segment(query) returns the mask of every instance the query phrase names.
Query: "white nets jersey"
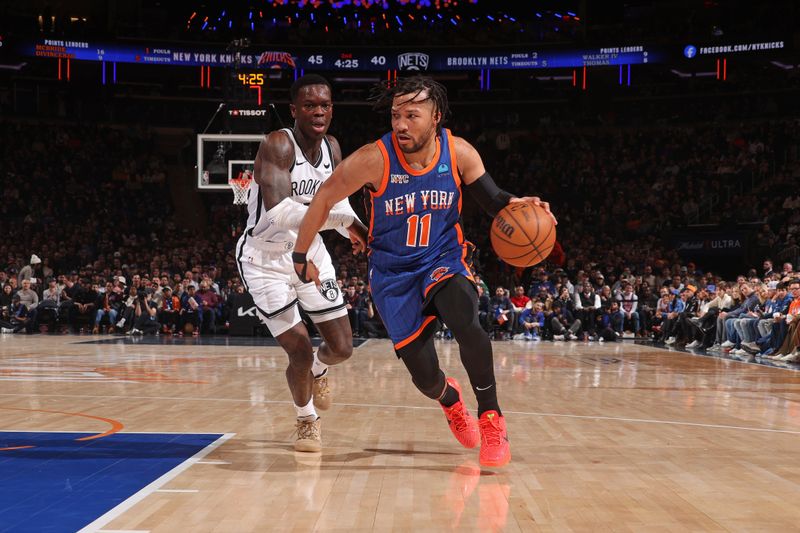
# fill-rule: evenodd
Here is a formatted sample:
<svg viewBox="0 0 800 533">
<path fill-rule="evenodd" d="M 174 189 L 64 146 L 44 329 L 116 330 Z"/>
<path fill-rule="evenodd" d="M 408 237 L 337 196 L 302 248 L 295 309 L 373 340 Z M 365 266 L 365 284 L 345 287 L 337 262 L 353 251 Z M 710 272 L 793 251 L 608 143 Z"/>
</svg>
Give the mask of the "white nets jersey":
<svg viewBox="0 0 800 533">
<path fill-rule="evenodd" d="M 279 131 L 284 132 L 292 142 L 294 147 L 295 160 L 290 170 L 291 182 L 291 199 L 305 205 L 310 203 L 314 195 L 322 184 L 332 174 L 334 166 L 332 149 L 326 136 L 323 140 L 318 160 L 312 162 L 307 160 L 294 135 L 293 131 L 289 128 L 284 128 Z M 252 181 L 248 195 L 248 218 L 245 233 L 248 237 L 253 237 L 256 241 L 282 243 L 288 242 L 295 243 L 297 236 L 297 230 L 281 230 L 272 226 L 266 212 L 258 183 Z"/>
</svg>

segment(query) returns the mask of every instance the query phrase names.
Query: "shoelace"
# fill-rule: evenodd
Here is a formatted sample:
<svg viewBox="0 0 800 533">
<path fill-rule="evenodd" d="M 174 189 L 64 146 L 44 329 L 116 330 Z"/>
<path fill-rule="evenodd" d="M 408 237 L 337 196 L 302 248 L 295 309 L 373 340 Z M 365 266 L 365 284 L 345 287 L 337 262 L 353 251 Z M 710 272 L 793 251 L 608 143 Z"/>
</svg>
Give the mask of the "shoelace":
<svg viewBox="0 0 800 533">
<path fill-rule="evenodd" d="M 456 404 L 448 409 L 448 418 L 452 421 L 454 425 L 456 430 L 460 432 L 468 429 L 467 417 L 462 405 Z"/>
<path fill-rule="evenodd" d="M 319 429 L 314 421 L 297 421 L 297 434 L 300 439 L 310 439 L 317 440 L 319 437 Z"/>
<path fill-rule="evenodd" d="M 323 397 L 330 393 L 328 386 L 328 382 L 327 377 L 317 378 L 318 397 Z"/>
<path fill-rule="evenodd" d="M 487 418 L 479 420 L 479 423 L 481 431 L 481 435 L 486 444 L 492 446 L 499 446 L 502 442 L 502 431 L 499 425 L 499 421 L 496 422 L 492 419 Z"/>
</svg>

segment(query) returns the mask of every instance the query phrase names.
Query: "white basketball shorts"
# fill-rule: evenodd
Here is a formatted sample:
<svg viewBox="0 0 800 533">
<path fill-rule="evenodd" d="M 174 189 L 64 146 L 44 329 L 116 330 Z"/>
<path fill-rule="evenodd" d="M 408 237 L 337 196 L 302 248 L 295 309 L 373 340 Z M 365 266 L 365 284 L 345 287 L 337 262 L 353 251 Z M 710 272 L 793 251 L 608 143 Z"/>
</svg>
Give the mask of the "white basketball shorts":
<svg viewBox="0 0 800 533">
<path fill-rule="evenodd" d="M 236 253 L 238 267 L 247 291 L 251 294 L 261 320 L 275 337 L 283 333 L 301 321 L 298 303 L 316 324 L 347 315 L 344 301 L 336 280 L 335 272 L 330 256 L 321 239 L 317 237 L 307 255 L 308 259 L 318 267 L 321 286 L 317 287 L 314 282 L 302 283 L 295 272 L 291 257 L 291 250 L 266 251 L 250 244 L 254 238 L 242 235 L 237 244 Z"/>
</svg>

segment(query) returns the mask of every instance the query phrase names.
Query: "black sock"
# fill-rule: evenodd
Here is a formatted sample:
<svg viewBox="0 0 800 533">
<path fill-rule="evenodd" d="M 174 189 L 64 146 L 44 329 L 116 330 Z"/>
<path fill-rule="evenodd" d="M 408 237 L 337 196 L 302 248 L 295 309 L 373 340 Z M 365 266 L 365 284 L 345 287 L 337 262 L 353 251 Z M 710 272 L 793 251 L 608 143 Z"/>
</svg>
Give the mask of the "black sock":
<svg viewBox="0 0 800 533">
<path fill-rule="evenodd" d="M 494 382 L 491 386 L 483 390 L 473 387 L 478 403 L 478 418 L 485 412 L 494 410 L 500 415 L 502 415 L 497 399 L 495 383 Z"/>
<path fill-rule="evenodd" d="M 451 407 L 459 401 L 459 396 L 458 392 L 455 388 L 448 384 L 446 389 L 439 401 L 443 406 L 447 407 Z"/>
</svg>

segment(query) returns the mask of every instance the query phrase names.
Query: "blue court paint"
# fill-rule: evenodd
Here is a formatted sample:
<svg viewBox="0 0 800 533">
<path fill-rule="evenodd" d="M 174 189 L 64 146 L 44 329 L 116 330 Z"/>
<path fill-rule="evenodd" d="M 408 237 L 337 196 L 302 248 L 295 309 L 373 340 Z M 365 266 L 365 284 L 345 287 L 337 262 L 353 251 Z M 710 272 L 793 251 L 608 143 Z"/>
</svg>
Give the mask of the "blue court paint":
<svg viewBox="0 0 800 533">
<path fill-rule="evenodd" d="M 199 434 L 119 433 L 93 440 L 79 442 L 75 439 L 92 435 L 87 433 L 0 432 L 0 447 L 33 446 L 27 449 L 0 451 L 0 533 L 39 531 L 45 533 L 74 532 L 89 524 L 146 486 L 197 454 L 220 438 L 222 434 Z"/>
</svg>

